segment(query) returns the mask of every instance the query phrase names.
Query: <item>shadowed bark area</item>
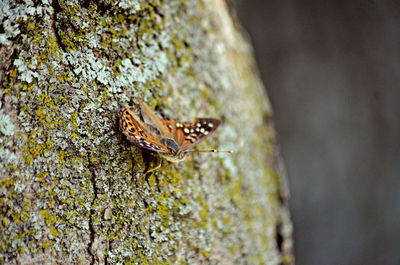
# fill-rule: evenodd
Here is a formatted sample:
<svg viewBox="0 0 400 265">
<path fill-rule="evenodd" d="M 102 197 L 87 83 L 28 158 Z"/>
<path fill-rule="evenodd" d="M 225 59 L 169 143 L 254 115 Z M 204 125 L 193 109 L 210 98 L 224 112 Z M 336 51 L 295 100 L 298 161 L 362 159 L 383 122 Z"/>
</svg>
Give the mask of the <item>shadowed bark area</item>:
<svg viewBox="0 0 400 265">
<path fill-rule="evenodd" d="M 223 0 L 197 1 L 161 1 L 61 1 L 25 2 L 3 1 L 5 8 L 1 16 L 0 51 L 1 64 L 0 147 L 0 262 L 14 264 L 70 264 L 74 263 L 91 264 L 292 264 L 291 245 L 291 226 L 286 205 L 287 191 L 275 140 L 269 103 L 254 66 L 251 49 L 241 36 L 239 28 Z M 157 156 L 129 143 L 119 129 L 117 114 L 121 104 L 129 102 L 132 98 L 141 98 L 160 116 L 189 120 L 195 117 L 214 117 L 223 119 L 224 123 L 209 140 L 201 144 L 201 149 L 235 150 L 234 154 L 193 154 L 186 161 L 144 177 L 143 172 L 157 163 Z"/>
</svg>

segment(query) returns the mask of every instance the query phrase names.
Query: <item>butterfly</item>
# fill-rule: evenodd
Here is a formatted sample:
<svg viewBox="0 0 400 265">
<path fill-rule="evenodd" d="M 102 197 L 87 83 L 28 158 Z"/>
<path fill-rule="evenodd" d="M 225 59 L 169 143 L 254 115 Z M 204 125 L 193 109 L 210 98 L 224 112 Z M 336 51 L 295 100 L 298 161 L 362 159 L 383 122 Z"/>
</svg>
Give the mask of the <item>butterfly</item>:
<svg viewBox="0 0 400 265">
<path fill-rule="evenodd" d="M 172 119 L 164 119 L 157 116 L 143 101 L 139 99 L 139 104 L 134 104 L 130 107 L 123 105 L 119 113 L 120 119 L 120 126 L 123 133 L 130 142 L 142 148 L 157 152 L 163 157 L 169 161 L 176 163 L 182 161 L 186 158 L 186 154 L 193 151 L 188 150 L 212 134 L 221 124 L 221 120 L 212 118 L 197 118 L 191 122 L 182 122 Z M 233 152 L 231 151 L 224 151 L 211 150 L 207 151 L 196 151 L 199 152 Z"/>
</svg>

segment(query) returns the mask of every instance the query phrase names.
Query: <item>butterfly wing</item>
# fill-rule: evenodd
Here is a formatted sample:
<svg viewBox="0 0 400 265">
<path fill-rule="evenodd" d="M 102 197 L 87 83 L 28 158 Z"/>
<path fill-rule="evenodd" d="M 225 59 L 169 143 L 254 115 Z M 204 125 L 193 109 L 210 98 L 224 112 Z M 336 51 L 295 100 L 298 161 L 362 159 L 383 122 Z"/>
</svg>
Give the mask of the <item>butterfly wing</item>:
<svg viewBox="0 0 400 265">
<path fill-rule="evenodd" d="M 164 120 L 166 127 L 170 129 L 172 132 L 176 141 L 180 147 L 180 151 L 184 151 L 192 147 L 211 135 L 218 127 L 221 123 L 221 120 L 210 118 L 198 118 L 191 122 L 181 122 L 174 120 Z"/>
<path fill-rule="evenodd" d="M 124 133 L 127 137 L 129 141 L 143 148 L 165 154 L 168 156 L 176 156 L 180 153 L 192 147 L 212 134 L 217 128 L 221 124 L 221 120 L 210 118 L 200 118 L 196 119 L 192 122 L 180 122 L 176 120 L 168 120 L 157 117 L 154 113 L 143 101 L 139 100 L 139 105 L 129 108 L 123 105 L 120 114 L 120 125 Z"/>
<path fill-rule="evenodd" d="M 160 139 L 167 138 L 173 138 L 173 137 L 170 130 L 166 127 L 165 128 L 165 124 L 162 119 L 155 115 L 153 111 L 140 99 L 139 100 L 139 108 L 140 114 L 143 119 L 143 123 L 147 126 L 154 135 L 156 137 Z"/>
<path fill-rule="evenodd" d="M 171 155 L 171 151 L 161 144 L 159 142 L 156 137 L 154 137 L 151 131 L 140 119 L 135 113 L 135 112 L 131 110 L 126 106 L 122 104 L 122 109 L 119 113 L 120 117 L 120 126 L 123 132 L 126 136 L 130 142 L 139 146 L 140 147 L 150 150 Z"/>
</svg>

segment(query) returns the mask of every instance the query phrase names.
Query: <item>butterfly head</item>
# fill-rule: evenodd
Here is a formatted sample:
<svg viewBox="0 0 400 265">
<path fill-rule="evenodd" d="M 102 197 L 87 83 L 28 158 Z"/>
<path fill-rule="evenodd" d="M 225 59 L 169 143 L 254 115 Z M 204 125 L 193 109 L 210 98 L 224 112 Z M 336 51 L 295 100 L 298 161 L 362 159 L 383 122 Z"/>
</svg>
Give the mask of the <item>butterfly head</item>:
<svg viewBox="0 0 400 265">
<path fill-rule="evenodd" d="M 186 158 L 187 152 L 181 152 L 176 155 L 172 156 L 160 153 L 161 156 L 167 160 L 171 162 L 176 163 L 184 161 Z"/>
</svg>

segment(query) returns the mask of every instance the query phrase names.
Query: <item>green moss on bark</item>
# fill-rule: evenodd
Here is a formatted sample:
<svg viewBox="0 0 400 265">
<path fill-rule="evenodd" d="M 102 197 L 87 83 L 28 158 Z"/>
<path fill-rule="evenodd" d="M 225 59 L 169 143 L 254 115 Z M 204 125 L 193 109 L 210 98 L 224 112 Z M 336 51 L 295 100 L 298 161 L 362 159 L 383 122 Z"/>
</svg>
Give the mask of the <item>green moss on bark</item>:
<svg viewBox="0 0 400 265">
<path fill-rule="evenodd" d="M 261 83 L 255 74 L 251 51 L 233 22 L 223 1 L 215 0 L 205 3 L 197 1 L 150 1 L 101 1 L 82 4 L 78 1 L 6 2 L 10 7 L 2 18 L 5 33 L 0 35 L 1 53 L 7 59 L 2 66 L 2 82 L 0 113 L 0 156 L 2 160 L 0 170 L 0 262 L 59 262 L 63 263 L 190 264 L 268 263 L 291 262 L 290 252 L 278 250 L 275 239 L 279 223 L 287 242 L 284 249 L 290 249 L 290 222 L 282 200 L 282 173 L 278 166 L 273 130 L 269 123 L 271 111 Z M 120 104 L 128 102 L 133 97 L 139 97 L 165 116 L 182 119 L 190 119 L 197 116 L 213 116 L 223 118 L 226 122 L 209 141 L 202 144 L 202 148 L 234 149 L 235 154 L 195 154 L 184 162 L 144 177 L 142 173 L 157 163 L 157 157 L 131 145 L 119 131 L 117 114 Z"/>
</svg>

